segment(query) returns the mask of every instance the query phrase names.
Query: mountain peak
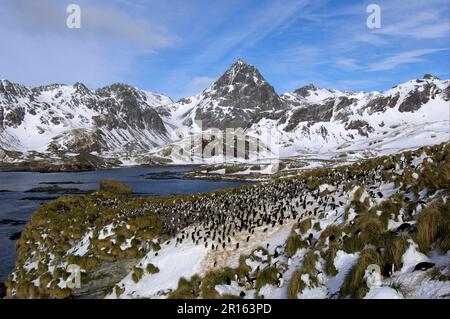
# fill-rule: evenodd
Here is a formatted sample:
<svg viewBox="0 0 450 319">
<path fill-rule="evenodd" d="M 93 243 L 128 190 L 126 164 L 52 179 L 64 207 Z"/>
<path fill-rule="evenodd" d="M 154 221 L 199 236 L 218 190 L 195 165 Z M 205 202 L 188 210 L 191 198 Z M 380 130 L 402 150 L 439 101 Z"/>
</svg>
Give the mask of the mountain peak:
<svg viewBox="0 0 450 319">
<path fill-rule="evenodd" d="M 436 76 L 431 74 L 424 74 L 423 79 L 434 79 L 438 80 L 440 79 Z"/>
<path fill-rule="evenodd" d="M 238 58 L 233 64 L 232 66 L 236 65 L 238 66 L 247 65 L 251 65 L 249 64 L 244 60 L 242 58 Z"/>
<path fill-rule="evenodd" d="M 196 110 L 195 118 L 203 121 L 203 128 L 213 128 L 247 127 L 253 123 L 255 116 L 263 116 L 264 112 L 272 112 L 283 109 L 285 106 L 282 101 L 273 88 L 253 65 L 247 64 L 243 59 L 239 59 L 231 65 L 220 78 L 213 83 L 209 88 L 202 92 L 201 99 L 199 103 L 200 107 Z"/>
<path fill-rule="evenodd" d="M 316 91 L 317 89 L 317 88 L 314 84 L 310 83 L 294 91 L 294 93 L 300 96 L 305 97 L 309 96 L 311 91 Z"/>
<path fill-rule="evenodd" d="M 80 82 L 76 82 L 73 86 L 77 93 L 82 94 L 88 94 L 90 91 L 84 84 Z"/>
<path fill-rule="evenodd" d="M 13 96 L 23 96 L 28 93 L 28 88 L 23 85 L 16 83 L 10 81 L 6 79 L 2 79 L 1 81 L 0 79 L 0 94 L 9 94 Z"/>
<path fill-rule="evenodd" d="M 266 83 L 266 81 L 257 69 L 253 65 L 246 63 L 243 59 L 239 59 L 230 66 L 230 68 L 212 85 L 215 87 L 226 87 L 231 85 L 235 85 L 239 86 L 244 85 L 255 85 L 260 86 Z"/>
</svg>

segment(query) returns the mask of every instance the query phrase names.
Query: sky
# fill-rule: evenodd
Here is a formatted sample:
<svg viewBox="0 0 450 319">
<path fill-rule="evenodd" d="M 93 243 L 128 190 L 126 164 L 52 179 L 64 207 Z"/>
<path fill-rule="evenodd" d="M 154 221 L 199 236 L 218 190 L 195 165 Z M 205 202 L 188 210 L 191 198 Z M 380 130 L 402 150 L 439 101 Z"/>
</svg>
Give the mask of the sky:
<svg viewBox="0 0 450 319">
<path fill-rule="evenodd" d="M 430 73 L 444 79 L 449 79 L 449 0 L 328 1 L 324 0 L 146 0 L 0 0 L 0 78 L 32 86 L 56 83 L 72 84 L 80 81 L 93 89 L 121 81 L 145 90 L 166 94 L 174 100 L 199 93 L 216 79 L 239 57 L 256 66 L 278 93 L 290 92 L 308 83 L 313 83 L 317 86 L 348 91 L 386 90 L 395 85 Z M 81 10 L 81 28 L 68 29 L 66 22 L 69 15 L 66 11 L 68 4 L 78 4 Z M 380 7 L 381 28 L 368 28 L 366 21 L 371 13 L 365 11 L 372 2 Z"/>
</svg>

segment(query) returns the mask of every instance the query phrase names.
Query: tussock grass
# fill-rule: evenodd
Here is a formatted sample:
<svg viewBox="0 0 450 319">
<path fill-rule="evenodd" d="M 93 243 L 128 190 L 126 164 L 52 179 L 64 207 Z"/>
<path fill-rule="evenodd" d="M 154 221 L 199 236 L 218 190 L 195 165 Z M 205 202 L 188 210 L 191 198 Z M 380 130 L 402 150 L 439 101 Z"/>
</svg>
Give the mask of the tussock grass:
<svg viewBox="0 0 450 319">
<path fill-rule="evenodd" d="M 295 231 L 291 231 L 291 233 L 286 242 L 286 251 L 289 257 L 290 257 L 294 256 L 298 249 L 306 247 L 306 245 L 302 239 L 300 237 Z"/>
<path fill-rule="evenodd" d="M 378 253 L 373 249 L 366 249 L 362 251 L 357 263 L 348 273 L 345 278 L 344 282 L 340 290 L 340 296 L 344 298 L 346 297 L 357 298 L 359 299 L 364 297 L 369 290 L 367 286 L 365 281 L 364 276 L 366 270 L 369 265 L 374 264 L 378 265 L 382 268 L 382 260 Z"/>
<path fill-rule="evenodd" d="M 384 237 L 384 246 L 385 250 L 383 255 L 385 263 L 391 263 L 395 265 L 395 269 L 400 269 L 401 267 L 403 254 L 405 253 L 409 246 L 409 244 L 407 240 L 407 236 L 402 235 L 396 236 L 388 233 Z"/>
<path fill-rule="evenodd" d="M 435 268 L 432 269 L 431 273 L 431 277 L 433 280 L 444 281 L 450 281 L 450 273 L 448 274 L 447 275 L 442 273 L 439 269 L 435 267 Z"/>
<path fill-rule="evenodd" d="M 368 212 L 369 202 L 367 197 L 363 202 L 361 202 L 361 198 L 364 192 L 364 186 L 359 186 L 354 193 L 353 198 L 349 205 L 346 208 L 344 212 L 344 220 L 347 221 L 350 208 L 353 208 L 356 214 L 364 214 Z"/>
<path fill-rule="evenodd" d="M 310 218 L 307 218 L 299 223 L 298 228 L 299 229 L 301 234 L 306 234 L 309 229 L 311 229 L 312 225 L 312 222 Z"/>
<path fill-rule="evenodd" d="M 336 225 L 329 225 L 320 235 L 320 241 L 321 245 L 323 245 L 326 239 L 333 235 L 336 239 L 336 240 L 341 237 L 342 231 L 341 227 Z"/>
<path fill-rule="evenodd" d="M 132 194 L 133 192 L 132 188 L 125 184 L 119 181 L 110 179 L 100 180 L 100 191 L 109 193 L 118 194 Z"/>
<path fill-rule="evenodd" d="M 180 278 L 178 284 L 177 289 L 170 293 L 168 297 L 170 299 L 194 299 L 199 297 L 200 293 L 201 278 L 200 276 L 196 274 L 196 275 L 192 276 L 190 280 L 185 279 L 184 277 Z"/>
<path fill-rule="evenodd" d="M 276 267 L 268 267 L 258 272 L 256 280 L 256 289 L 258 292 L 261 288 L 267 284 L 271 285 L 275 285 L 277 281 L 277 275 L 278 271 Z"/>
<path fill-rule="evenodd" d="M 201 282 L 200 288 L 202 297 L 206 299 L 216 299 L 223 297 L 215 290 L 215 286 L 226 283 L 227 279 L 234 280 L 234 278 L 236 271 L 227 267 L 223 269 L 216 271 L 211 271 L 205 274 Z"/>
<path fill-rule="evenodd" d="M 306 283 L 300 278 L 304 274 L 309 274 L 309 280 L 312 285 L 316 284 L 317 280 L 316 278 L 317 274 L 316 264 L 319 258 L 319 257 L 315 252 L 311 250 L 306 253 L 304 257 L 303 262 L 301 267 L 295 271 L 289 283 L 288 288 L 288 299 L 296 299 L 298 294 L 302 292 L 306 287 Z"/>
<path fill-rule="evenodd" d="M 159 268 L 154 265 L 150 263 L 150 264 L 147 265 L 146 269 L 149 274 L 154 274 L 159 272 L 160 271 Z"/>
<path fill-rule="evenodd" d="M 360 216 L 353 227 L 349 228 L 350 232 L 350 236 L 343 240 L 343 248 L 345 252 L 349 253 L 353 253 L 361 251 L 367 245 L 371 244 L 377 247 L 383 246 L 382 235 L 385 231 L 385 227 L 380 219 L 376 214 L 372 213 L 367 213 Z M 356 231 L 360 231 L 359 235 Z"/>
<path fill-rule="evenodd" d="M 340 249 L 340 245 L 336 242 L 332 242 L 329 246 L 325 253 L 324 252 L 323 257 L 325 260 L 325 272 L 330 276 L 335 276 L 339 273 L 338 272 L 334 264 L 334 260 L 336 256 L 337 251 Z"/>
<path fill-rule="evenodd" d="M 417 218 L 417 231 L 414 238 L 418 245 L 420 250 L 425 253 L 429 252 L 432 248 L 432 245 L 437 242 L 439 247 L 443 252 L 447 252 L 450 248 L 449 234 L 450 230 L 450 218 L 448 200 L 445 204 L 441 197 L 439 199 L 424 208 Z"/>
<path fill-rule="evenodd" d="M 69 264 L 75 264 L 79 266 L 83 269 L 87 271 L 91 271 L 100 266 L 101 262 L 100 262 L 99 258 L 92 256 L 76 256 L 72 255 L 67 258 Z"/>
<path fill-rule="evenodd" d="M 136 267 L 133 268 L 132 279 L 135 283 L 138 283 L 142 277 L 144 273 L 144 270 L 142 268 L 134 266 Z"/>
<path fill-rule="evenodd" d="M 380 218 L 383 223 L 384 227 L 387 228 L 389 219 L 391 219 L 396 218 L 399 214 L 400 210 L 403 206 L 403 202 L 399 200 L 392 199 L 388 199 L 388 200 L 383 201 L 376 209 L 380 210 L 381 212 Z"/>
<path fill-rule="evenodd" d="M 321 254 L 325 261 L 325 270 L 328 275 L 333 276 L 337 275 L 337 271 L 334 265 L 334 259 L 338 250 L 341 249 L 341 245 L 339 241 L 342 233 L 342 227 L 335 225 L 330 225 L 321 233 L 320 238 L 319 247 L 323 248 Z M 330 236 L 334 236 L 334 240 L 328 242 L 328 248 L 324 248 L 326 240 L 330 238 Z"/>
<path fill-rule="evenodd" d="M 116 294 L 117 297 L 120 297 L 122 295 L 125 290 L 125 288 L 121 288 L 120 286 L 116 285 L 114 288 L 114 290 Z"/>
<path fill-rule="evenodd" d="M 247 255 L 241 255 L 239 259 L 239 263 L 238 272 L 240 274 L 246 274 L 250 273 L 251 269 L 251 267 L 246 264 L 246 259 L 250 257 Z"/>
<path fill-rule="evenodd" d="M 298 269 L 293 274 L 288 286 L 288 298 L 291 299 L 297 299 L 297 295 L 305 288 L 306 288 L 306 285 L 301 278 L 302 273 L 300 269 Z"/>
</svg>

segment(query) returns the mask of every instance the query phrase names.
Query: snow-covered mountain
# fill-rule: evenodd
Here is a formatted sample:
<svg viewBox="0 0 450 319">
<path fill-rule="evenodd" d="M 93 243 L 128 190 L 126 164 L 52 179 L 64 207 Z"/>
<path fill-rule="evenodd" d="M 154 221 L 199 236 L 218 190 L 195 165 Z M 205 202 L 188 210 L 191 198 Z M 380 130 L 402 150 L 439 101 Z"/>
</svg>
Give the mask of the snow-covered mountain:
<svg viewBox="0 0 450 319">
<path fill-rule="evenodd" d="M 283 100 L 292 105 L 283 118 L 276 123 L 277 127 L 281 129 L 290 140 L 284 140 L 286 148 L 292 148 L 289 153 L 296 153 L 296 148 L 335 151 L 339 149 L 347 151 L 368 148 L 378 150 L 399 146 L 395 145 L 401 138 L 401 143 L 414 142 L 410 139 L 419 135 L 407 135 L 425 133 L 428 129 L 430 134 L 419 137 L 422 142 L 432 144 L 431 139 L 436 138 L 435 143 L 442 142 L 441 138 L 448 139 L 448 129 L 450 86 L 448 80 L 444 81 L 426 74 L 423 79 L 409 81 L 384 92 L 355 93 L 351 92 L 340 92 L 335 90 L 319 89 L 310 84 L 292 93 L 282 95 Z"/>
<path fill-rule="evenodd" d="M 202 92 L 192 97 L 182 99 L 167 108 L 171 118 L 175 118 L 177 123 L 181 123 L 186 126 L 193 126 L 195 121 L 202 120 L 202 129 L 218 128 L 222 130 L 229 128 L 246 128 L 264 118 L 274 117 L 274 114 L 278 114 L 278 119 L 284 110 L 288 107 L 277 94 L 272 86 L 266 81 L 255 67 L 246 63 L 242 60 L 238 60 L 217 80 Z"/>
<path fill-rule="evenodd" d="M 192 97 L 182 99 L 173 104 L 159 108 L 159 112 L 170 132 L 175 145 L 184 149 L 191 144 L 190 134 L 199 134 L 210 129 L 243 128 L 252 136 L 265 142 L 269 137 L 275 140 L 276 155 L 281 157 L 304 156 L 329 158 L 346 157 L 368 157 L 380 154 L 388 154 L 404 149 L 439 143 L 448 140 L 449 120 L 450 80 L 442 80 L 427 74 L 422 79 L 412 80 L 383 92 L 344 92 L 316 87 L 312 84 L 300 88 L 291 93 L 286 93 L 279 96 L 261 75 L 256 68 L 239 60 L 221 77 L 202 92 Z M 176 160 L 181 159 L 171 154 L 170 147 L 161 147 L 156 154 Z M 219 155 L 212 161 L 219 162 L 223 160 Z M 198 157 L 193 159 L 199 161 L 204 159 Z"/>
<path fill-rule="evenodd" d="M 57 84 L 34 88 L 30 88 L 4 80 L 0 82 L 0 150 L 6 151 L 3 157 L 4 161 L 11 160 L 11 152 L 22 154 L 36 153 L 57 155 L 83 152 L 120 159 L 125 164 L 140 162 L 145 163 L 150 157 L 175 162 L 186 161 L 174 155 L 174 149 L 191 147 L 192 137 L 215 128 L 221 130 L 243 128 L 254 141 L 261 140 L 266 157 L 318 156 L 325 158 L 359 158 L 391 153 L 404 149 L 439 143 L 448 140 L 449 118 L 450 82 L 427 74 L 421 79 L 409 81 L 383 92 L 344 92 L 307 85 L 292 92 L 279 95 L 254 66 L 238 60 L 217 80 L 199 94 L 173 102 L 169 97 L 159 94 L 146 92 L 124 84 L 116 84 L 93 91 L 78 83 L 71 86 Z M 276 138 L 276 153 L 272 145 L 263 144 L 267 137 Z M 215 154 L 213 162 L 223 162 L 222 154 Z M 203 161 L 202 156 L 195 157 L 193 161 Z"/>
<path fill-rule="evenodd" d="M 4 149 L 25 152 L 29 151 L 46 152 L 66 152 L 77 153 L 81 151 L 94 152 L 101 154 L 119 152 L 124 152 L 130 148 L 147 150 L 157 145 L 161 145 L 168 142 L 167 132 L 164 125 L 155 108 L 173 102 L 164 95 L 142 91 L 124 84 L 116 84 L 93 91 L 80 83 L 72 85 L 63 85 L 57 84 L 32 88 L 2 80 L 0 84 L 0 147 Z"/>
</svg>

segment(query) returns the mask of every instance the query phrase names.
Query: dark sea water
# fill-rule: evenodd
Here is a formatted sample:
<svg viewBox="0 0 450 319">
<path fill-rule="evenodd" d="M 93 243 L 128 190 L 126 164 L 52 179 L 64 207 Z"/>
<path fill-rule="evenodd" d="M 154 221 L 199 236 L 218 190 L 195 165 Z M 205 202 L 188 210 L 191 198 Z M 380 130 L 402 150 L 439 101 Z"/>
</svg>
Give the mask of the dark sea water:
<svg viewBox="0 0 450 319">
<path fill-rule="evenodd" d="M 39 187 L 48 187 L 56 185 L 62 188 L 72 188 L 68 193 L 80 193 L 91 190 L 98 190 L 100 179 L 115 179 L 123 182 L 132 187 L 134 192 L 143 195 L 154 195 L 187 194 L 211 191 L 218 189 L 238 187 L 246 183 L 239 181 L 219 181 L 192 179 L 182 179 L 184 173 L 193 170 L 193 167 L 159 167 L 157 168 L 123 168 L 86 172 L 62 173 L 7 172 L 0 172 L 0 282 L 4 281 L 13 268 L 16 257 L 15 245 L 16 241 L 9 238 L 22 230 L 34 211 L 45 202 L 61 195 L 60 193 L 42 192 L 25 192 L 28 190 Z"/>
</svg>

